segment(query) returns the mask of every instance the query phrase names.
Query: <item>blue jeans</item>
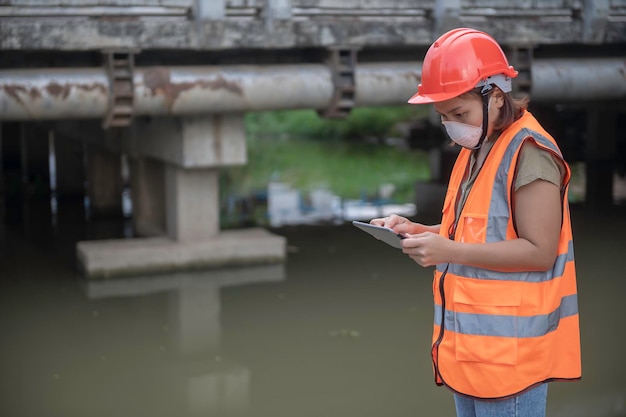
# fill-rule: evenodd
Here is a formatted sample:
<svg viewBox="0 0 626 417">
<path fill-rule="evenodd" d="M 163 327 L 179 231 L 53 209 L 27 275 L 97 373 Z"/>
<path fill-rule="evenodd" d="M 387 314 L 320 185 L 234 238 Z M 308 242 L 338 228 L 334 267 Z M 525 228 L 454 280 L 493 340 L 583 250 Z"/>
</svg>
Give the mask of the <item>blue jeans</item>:
<svg viewBox="0 0 626 417">
<path fill-rule="evenodd" d="M 502 400 L 490 401 L 484 401 L 472 399 L 458 395 L 454 395 L 457 417 L 545 417 L 546 408 L 548 383 L 543 383 L 537 387 L 511 398 Z"/>
</svg>

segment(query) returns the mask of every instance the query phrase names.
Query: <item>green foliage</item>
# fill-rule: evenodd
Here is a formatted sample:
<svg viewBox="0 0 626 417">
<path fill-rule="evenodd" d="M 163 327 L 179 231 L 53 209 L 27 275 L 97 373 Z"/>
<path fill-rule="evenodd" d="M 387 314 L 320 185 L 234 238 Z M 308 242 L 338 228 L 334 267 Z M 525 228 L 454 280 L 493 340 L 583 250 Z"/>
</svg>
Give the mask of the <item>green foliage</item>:
<svg viewBox="0 0 626 417">
<path fill-rule="evenodd" d="M 220 189 L 224 198 L 228 195 L 246 196 L 266 189 L 270 180 L 279 180 L 305 192 L 323 185 L 342 198 L 374 197 L 382 184 L 393 184 L 396 188 L 392 198 L 399 202 L 412 202 L 414 198 L 414 183 L 429 178 L 427 155 L 420 151 L 408 151 L 380 144 L 365 143 L 365 138 L 383 138 L 395 135 L 393 129 L 398 123 L 425 116 L 423 106 L 406 106 L 397 107 L 357 108 L 344 120 L 323 119 L 313 110 L 259 112 L 246 114 L 246 125 L 248 141 L 248 165 L 222 170 Z"/>
<path fill-rule="evenodd" d="M 360 198 L 365 194 L 371 196 L 376 195 L 379 185 L 391 183 L 396 186 L 395 199 L 399 201 L 413 201 L 413 188 L 415 181 L 429 178 L 427 155 L 422 152 L 401 150 L 385 146 L 359 143 L 336 142 L 332 143 L 308 140 L 250 140 L 248 144 L 249 163 L 245 166 L 224 170 L 222 181 L 224 186 L 239 195 L 246 195 L 258 190 L 264 190 L 271 179 L 285 182 L 296 188 L 306 191 L 321 185 L 328 187 L 332 192 L 345 198 Z"/>
<path fill-rule="evenodd" d="M 321 140 L 356 139 L 370 137 L 382 137 L 392 134 L 393 127 L 397 123 L 425 116 L 426 109 L 422 106 L 407 106 L 396 107 L 379 107 L 355 108 L 346 119 L 326 119 L 319 117 L 315 111 L 311 110 L 281 111 L 246 113 L 246 124 L 248 136 L 252 138 L 282 137 L 286 135 L 295 138 L 309 138 Z"/>
<path fill-rule="evenodd" d="M 332 120 L 320 118 L 316 112 L 311 110 L 246 113 L 246 126 L 248 142 L 248 163 L 243 166 L 220 170 L 220 189 L 224 212 L 220 217 L 223 227 L 237 227 L 242 224 L 263 224 L 266 220 L 266 209 L 263 203 L 258 203 L 257 197 L 264 194 L 270 181 L 277 180 L 288 184 L 306 193 L 321 185 L 340 197 L 349 199 L 376 198 L 380 185 L 393 184 L 395 191 L 390 198 L 398 203 L 415 202 L 414 187 L 416 181 L 429 179 L 428 157 L 423 151 L 412 151 L 384 145 L 382 139 L 399 135 L 393 131 L 397 124 L 424 116 L 424 108 L 419 106 L 355 109 L 346 120 Z"/>
</svg>

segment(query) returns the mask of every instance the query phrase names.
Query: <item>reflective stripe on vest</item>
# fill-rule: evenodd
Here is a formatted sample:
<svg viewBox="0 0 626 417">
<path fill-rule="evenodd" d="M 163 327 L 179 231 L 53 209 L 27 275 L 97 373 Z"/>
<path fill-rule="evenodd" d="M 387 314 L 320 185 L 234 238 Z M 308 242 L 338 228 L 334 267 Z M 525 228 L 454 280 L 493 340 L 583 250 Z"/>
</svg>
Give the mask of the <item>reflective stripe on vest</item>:
<svg viewBox="0 0 626 417">
<path fill-rule="evenodd" d="M 560 306 L 548 314 L 525 317 L 514 316 L 461 313 L 446 310 L 445 320 L 445 328 L 452 329 L 457 333 L 464 334 L 505 337 L 515 337 L 522 338 L 543 336 L 556 329 L 561 319 L 578 314 L 578 303 L 576 294 L 562 297 Z M 435 324 L 441 324 L 441 306 L 436 304 L 435 313 Z"/>
<path fill-rule="evenodd" d="M 550 280 L 554 277 L 558 277 L 564 274 L 565 267 L 567 262 L 574 262 L 574 256 L 573 243 L 570 239 L 568 243 L 568 252 L 557 256 L 553 269 L 546 271 L 510 272 L 503 272 L 475 267 L 469 267 L 459 264 L 449 264 L 448 272 L 453 274 L 470 278 L 493 280 L 531 282 L 544 282 Z M 438 264 L 436 267 L 437 271 L 443 273 L 447 264 Z"/>
</svg>

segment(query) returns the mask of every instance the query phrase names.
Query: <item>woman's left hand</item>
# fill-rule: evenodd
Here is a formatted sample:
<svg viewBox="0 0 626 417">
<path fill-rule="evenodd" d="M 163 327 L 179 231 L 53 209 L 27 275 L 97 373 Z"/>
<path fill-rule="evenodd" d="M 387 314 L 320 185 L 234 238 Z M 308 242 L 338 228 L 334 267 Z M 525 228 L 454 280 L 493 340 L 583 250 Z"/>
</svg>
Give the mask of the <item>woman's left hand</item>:
<svg viewBox="0 0 626 417">
<path fill-rule="evenodd" d="M 454 242 L 438 234 L 430 232 L 413 235 L 408 235 L 408 237 L 402 240 L 403 252 L 411 257 L 415 262 L 424 267 L 436 265 L 436 264 L 450 262 L 451 253 Z"/>
</svg>

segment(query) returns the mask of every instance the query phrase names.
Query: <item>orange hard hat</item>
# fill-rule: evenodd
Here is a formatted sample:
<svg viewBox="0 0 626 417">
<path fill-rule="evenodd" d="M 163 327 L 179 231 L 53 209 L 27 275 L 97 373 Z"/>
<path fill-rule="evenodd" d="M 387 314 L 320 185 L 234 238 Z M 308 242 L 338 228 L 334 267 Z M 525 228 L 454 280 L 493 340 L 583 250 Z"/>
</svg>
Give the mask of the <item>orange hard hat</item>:
<svg viewBox="0 0 626 417">
<path fill-rule="evenodd" d="M 434 42 L 426 53 L 423 63 L 421 80 L 417 93 L 407 101 L 412 104 L 422 104 L 442 101 L 450 99 L 482 85 L 494 83 L 502 88 L 501 85 L 510 92 L 510 79 L 517 76 L 517 72 L 508 63 L 506 56 L 494 38 L 484 32 L 468 28 L 458 28 L 445 33 Z"/>
</svg>

